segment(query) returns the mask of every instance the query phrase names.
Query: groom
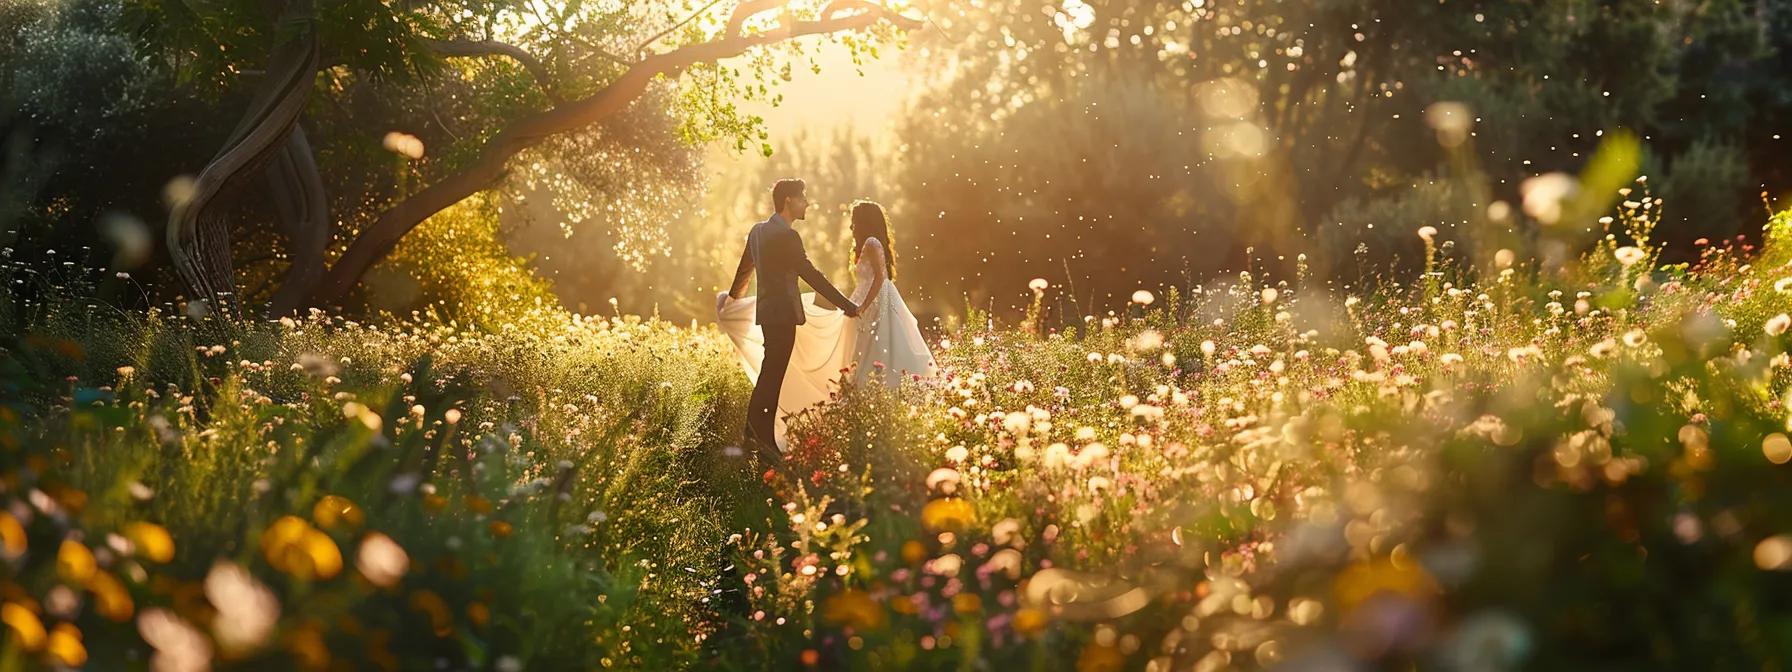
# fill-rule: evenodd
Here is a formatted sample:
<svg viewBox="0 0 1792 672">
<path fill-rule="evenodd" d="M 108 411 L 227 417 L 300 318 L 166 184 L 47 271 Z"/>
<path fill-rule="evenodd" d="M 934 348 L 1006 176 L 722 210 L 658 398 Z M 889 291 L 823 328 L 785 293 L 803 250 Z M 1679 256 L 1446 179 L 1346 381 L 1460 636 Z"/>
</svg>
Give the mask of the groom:
<svg viewBox="0 0 1792 672">
<path fill-rule="evenodd" d="M 782 471 L 789 470 L 774 438 L 776 414 L 781 389 L 794 346 L 797 326 L 805 322 L 804 308 L 797 284 L 799 276 L 824 298 L 842 309 L 848 317 L 857 317 L 858 307 L 840 293 L 808 259 L 800 235 L 792 227 L 795 222 L 804 220 L 809 202 L 805 195 L 805 182 L 797 179 L 782 179 L 773 186 L 772 199 L 775 214 L 769 219 L 754 226 L 749 233 L 729 294 L 732 299 L 743 298 L 750 277 L 756 270 L 758 276 L 756 320 L 764 335 L 765 353 L 760 373 L 751 396 L 747 413 L 748 436 L 757 441 L 761 452 L 772 466 Z"/>
</svg>

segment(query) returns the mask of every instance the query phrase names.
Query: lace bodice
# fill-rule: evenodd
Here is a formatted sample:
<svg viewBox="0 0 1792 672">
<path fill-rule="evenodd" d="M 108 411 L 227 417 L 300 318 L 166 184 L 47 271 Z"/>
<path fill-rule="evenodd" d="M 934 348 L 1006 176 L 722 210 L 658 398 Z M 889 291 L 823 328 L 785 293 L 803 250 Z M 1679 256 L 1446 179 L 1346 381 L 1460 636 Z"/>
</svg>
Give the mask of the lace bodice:
<svg viewBox="0 0 1792 672">
<path fill-rule="evenodd" d="M 884 252 L 881 242 L 875 238 L 867 238 L 860 251 L 855 268 L 855 286 L 851 298 L 855 304 L 863 304 L 872 286 L 877 283 L 878 276 L 884 273 Z M 892 285 L 885 276 L 883 286 L 887 291 Z M 880 291 L 880 298 L 884 292 Z"/>
</svg>

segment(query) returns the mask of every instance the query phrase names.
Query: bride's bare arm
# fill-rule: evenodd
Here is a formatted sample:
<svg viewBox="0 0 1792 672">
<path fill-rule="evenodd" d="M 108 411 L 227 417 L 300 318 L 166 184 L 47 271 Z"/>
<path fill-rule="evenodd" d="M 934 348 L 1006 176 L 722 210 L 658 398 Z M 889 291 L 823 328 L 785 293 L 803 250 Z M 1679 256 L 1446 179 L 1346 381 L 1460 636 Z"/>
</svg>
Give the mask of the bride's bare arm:
<svg viewBox="0 0 1792 672">
<path fill-rule="evenodd" d="M 887 275 L 886 260 L 881 242 L 874 238 L 867 238 L 860 253 L 860 259 L 870 259 L 875 272 L 867 293 L 858 309 L 861 314 L 866 314 L 879 296 Z"/>
</svg>

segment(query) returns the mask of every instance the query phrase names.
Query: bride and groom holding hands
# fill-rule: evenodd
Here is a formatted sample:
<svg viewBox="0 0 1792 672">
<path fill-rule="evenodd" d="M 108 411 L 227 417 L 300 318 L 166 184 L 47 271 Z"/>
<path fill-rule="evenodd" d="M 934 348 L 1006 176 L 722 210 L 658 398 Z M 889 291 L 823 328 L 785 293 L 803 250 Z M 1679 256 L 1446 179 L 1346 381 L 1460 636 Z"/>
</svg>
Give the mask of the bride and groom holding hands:
<svg viewBox="0 0 1792 672">
<path fill-rule="evenodd" d="M 809 260 L 795 224 L 805 220 L 810 204 L 803 180 L 787 179 L 776 182 L 770 194 L 774 215 L 750 229 L 730 290 L 717 296 L 717 323 L 735 346 L 749 378 L 756 381 L 747 412 L 747 437 L 755 441 L 772 467 L 787 471 L 781 452 L 783 417 L 828 399 L 845 374 L 857 384 L 878 383 L 893 387 L 908 375 L 930 376 L 934 362 L 916 321 L 893 282 L 895 258 L 883 207 L 872 201 L 858 201 L 851 208 L 855 285 L 851 297 L 843 296 Z M 797 279 L 807 282 L 816 292 L 799 294 Z M 746 296 L 749 281 L 757 274 L 756 296 Z"/>
</svg>

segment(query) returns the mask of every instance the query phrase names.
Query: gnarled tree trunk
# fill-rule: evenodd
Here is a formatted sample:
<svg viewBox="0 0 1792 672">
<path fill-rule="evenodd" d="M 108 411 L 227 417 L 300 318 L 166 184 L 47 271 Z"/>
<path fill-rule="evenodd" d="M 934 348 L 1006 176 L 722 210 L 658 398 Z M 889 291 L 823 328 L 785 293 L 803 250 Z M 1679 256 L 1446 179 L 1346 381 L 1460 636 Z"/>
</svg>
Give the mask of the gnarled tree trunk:
<svg viewBox="0 0 1792 672">
<path fill-rule="evenodd" d="M 483 190 L 499 185 L 509 159 L 553 136 L 584 128 L 616 114 L 642 95 L 654 79 L 662 75 L 674 76 L 691 66 L 738 55 L 753 47 L 805 36 L 866 29 L 883 20 L 906 30 L 919 29 L 924 23 L 863 0 L 833 0 L 814 21 L 787 22 L 776 30 L 748 35 L 740 34 L 745 21 L 754 15 L 786 5 L 789 0 L 747 0 L 737 6 L 720 39 L 652 55 L 634 63 L 622 76 L 597 93 L 517 120 L 490 139 L 472 165 L 395 204 L 361 232 L 310 295 L 298 301 L 276 301 L 271 311 L 281 315 L 309 306 L 326 306 L 339 303 L 373 265 L 386 256 L 405 234 L 432 215 Z M 486 50 L 515 57 L 513 52 Z"/>
<path fill-rule="evenodd" d="M 320 56 L 315 32 L 305 29 L 273 51 L 265 79 L 248 110 L 218 154 L 199 174 L 190 197 L 174 206 L 166 229 L 167 245 L 176 270 L 193 294 L 192 300 L 203 301 L 223 315 L 234 317 L 241 314 L 233 280 L 229 208 L 223 206 L 224 196 L 243 187 L 256 171 L 278 154 L 291 154 L 291 134 L 308 100 Z"/>
<path fill-rule="evenodd" d="M 267 170 L 268 186 L 274 202 L 279 228 L 287 240 L 291 264 L 272 300 L 273 305 L 290 305 L 313 291 L 325 270 L 325 255 L 332 229 L 331 216 L 327 207 L 323 183 L 302 127 L 294 125 L 283 150 L 276 155 Z"/>
</svg>

